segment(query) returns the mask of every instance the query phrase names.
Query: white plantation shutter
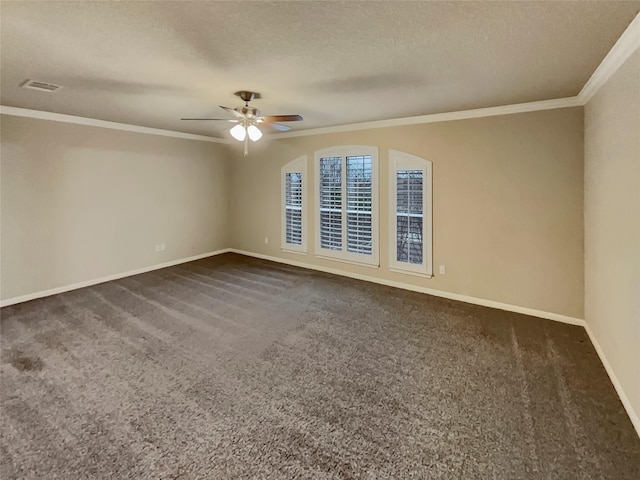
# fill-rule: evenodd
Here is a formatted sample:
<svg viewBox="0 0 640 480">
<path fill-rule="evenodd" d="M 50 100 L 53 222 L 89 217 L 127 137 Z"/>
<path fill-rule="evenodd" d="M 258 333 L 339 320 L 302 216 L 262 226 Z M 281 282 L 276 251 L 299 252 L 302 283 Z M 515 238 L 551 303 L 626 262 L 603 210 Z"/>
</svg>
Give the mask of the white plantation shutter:
<svg viewBox="0 0 640 480">
<path fill-rule="evenodd" d="M 303 156 L 292 161 L 282 167 L 282 219 L 281 246 L 283 250 L 301 253 L 306 252 L 306 199 L 307 195 L 306 188 L 307 180 L 306 165 L 307 157 Z"/>
<path fill-rule="evenodd" d="M 347 169 L 346 179 L 347 183 L 347 251 L 357 253 L 371 255 L 372 251 L 372 157 L 367 155 L 346 157 Z"/>
<path fill-rule="evenodd" d="M 390 265 L 391 269 L 427 275 L 432 276 L 432 207 L 431 203 L 432 167 L 431 162 L 416 156 L 390 149 L 389 155 L 390 173 L 389 171 L 390 184 Z"/>
<path fill-rule="evenodd" d="M 326 157 L 320 159 L 320 242 L 321 248 L 336 250 L 342 250 L 342 157 Z"/>
<path fill-rule="evenodd" d="M 397 238 L 396 261 L 401 262 L 406 262 L 414 264 L 423 264 L 423 186 L 424 172 L 420 170 L 402 170 L 396 171 L 396 190 L 397 194 L 396 211 L 396 232 Z"/>
<path fill-rule="evenodd" d="M 302 179 L 303 177 L 302 172 L 285 173 L 285 207 L 286 211 L 285 226 L 285 240 L 287 244 L 294 245 L 302 245 Z"/>
<path fill-rule="evenodd" d="M 377 147 L 351 146 L 349 147 L 338 147 L 316 152 L 316 166 L 318 178 L 318 229 L 316 244 L 316 254 L 343 260 L 378 265 L 377 233 Z"/>
</svg>

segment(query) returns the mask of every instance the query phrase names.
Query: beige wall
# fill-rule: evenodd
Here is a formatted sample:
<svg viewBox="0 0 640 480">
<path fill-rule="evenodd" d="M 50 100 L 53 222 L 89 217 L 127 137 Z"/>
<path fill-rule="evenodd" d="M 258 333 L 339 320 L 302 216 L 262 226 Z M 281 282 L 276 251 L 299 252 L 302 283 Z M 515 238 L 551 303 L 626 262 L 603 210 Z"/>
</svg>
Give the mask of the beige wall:
<svg viewBox="0 0 640 480">
<path fill-rule="evenodd" d="M 583 318 L 583 108 L 556 110 L 446 122 L 282 139 L 256 144 L 248 157 L 237 156 L 232 165 L 232 246 L 243 250 L 341 270 L 573 317 Z M 380 153 L 380 244 L 380 269 L 374 269 L 314 258 L 314 198 L 311 194 L 309 254 L 305 256 L 283 253 L 280 248 L 280 167 L 302 154 L 308 155 L 308 165 L 313 187 L 313 155 L 315 150 L 341 144 L 377 145 Z M 430 279 L 390 272 L 388 268 L 388 149 L 395 149 L 423 157 L 433 162 L 434 240 L 433 254 L 436 276 Z M 446 276 L 437 275 L 438 264 L 446 264 Z"/>
<path fill-rule="evenodd" d="M 640 413 L 640 49 L 636 51 L 587 104 L 585 112 L 585 318 L 636 414 L 636 427 L 640 428 L 638 420 Z"/>
<path fill-rule="evenodd" d="M 1 298 L 6 299 L 208 252 L 228 247 L 228 147 L 217 144 L 8 116 L 1 116 Z M 166 251 L 155 253 L 155 243 L 166 243 Z"/>
</svg>

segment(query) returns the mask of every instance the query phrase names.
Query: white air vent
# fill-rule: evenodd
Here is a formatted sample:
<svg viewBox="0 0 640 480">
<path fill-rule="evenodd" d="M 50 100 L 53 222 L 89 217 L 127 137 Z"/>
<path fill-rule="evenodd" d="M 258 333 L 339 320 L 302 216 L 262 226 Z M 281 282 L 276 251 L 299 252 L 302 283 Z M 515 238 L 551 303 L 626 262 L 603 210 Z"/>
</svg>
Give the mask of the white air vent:
<svg viewBox="0 0 640 480">
<path fill-rule="evenodd" d="M 53 92 L 61 88 L 61 86 L 44 82 L 37 81 L 35 80 L 31 80 L 27 79 L 20 85 L 24 88 L 30 89 L 47 92 Z"/>
</svg>

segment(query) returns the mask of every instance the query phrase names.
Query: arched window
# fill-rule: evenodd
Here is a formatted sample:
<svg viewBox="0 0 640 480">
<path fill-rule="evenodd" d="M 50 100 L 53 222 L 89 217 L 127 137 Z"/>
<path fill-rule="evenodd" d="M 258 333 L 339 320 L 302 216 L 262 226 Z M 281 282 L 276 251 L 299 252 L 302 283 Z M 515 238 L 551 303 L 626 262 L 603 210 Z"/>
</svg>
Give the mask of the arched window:
<svg viewBox="0 0 640 480">
<path fill-rule="evenodd" d="M 425 275 L 430 277 L 433 273 L 432 256 L 432 166 L 431 162 L 419 157 L 395 150 L 389 150 L 390 214 L 390 253 L 389 264 L 391 270 Z"/>
<path fill-rule="evenodd" d="M 378 148 L 371 146 L 338 146 L 315 152 L 315 173 L 317 177 L 316 205 L 316 255 L 344 261 L 364 264 L 379 267 L 378 226 Z"/>
<path fill-rule="evenodd" d="M 297 253 L 306 253 L 307 249 L 306 229 L 307 217 L 306 211 L 307 207 L 307 156 L 301 156 L 283 166 L 281 170 L 282 227 L 281 234 L 281 249 Z"/>
</svg>

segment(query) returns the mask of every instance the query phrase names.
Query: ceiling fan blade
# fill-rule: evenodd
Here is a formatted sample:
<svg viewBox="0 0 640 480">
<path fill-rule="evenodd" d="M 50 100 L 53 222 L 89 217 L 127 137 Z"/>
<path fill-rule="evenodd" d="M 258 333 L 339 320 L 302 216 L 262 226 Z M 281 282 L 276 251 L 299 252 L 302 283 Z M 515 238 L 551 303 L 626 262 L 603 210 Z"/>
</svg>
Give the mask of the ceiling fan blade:
<svg viewBox="0 0 640 480">
<path fill-rule="evenodd" d="M 282 124 L 276 123 L 266 123 L 264 124 L 275 129 L 282 132 L 291 130 L 291 127 Z"/>
<path fill-rule="evenodd" d="M 235 116 L 241 118 L 245 118 L 242 114 L 233 108 L 220 105 L 220 109 L 221 108 L 229 112 Z"/>
<path fill-rule="evenodd" d="M 223 121 L 232 122 L 236 123 L 238 121 L 234 119 L 210 118 L 182 118 L 179 120 L 192 120 L 207 121 L 211 120 L 216 121 Z"/>
<path fill-rule="evenodd" d="M 263 117 L 263 123 L 283 122 L 298 121 L 302 121 L 303 117 L 299 115 L 276 115 L 272 116 L 267 116 Z"/>
</svg>

